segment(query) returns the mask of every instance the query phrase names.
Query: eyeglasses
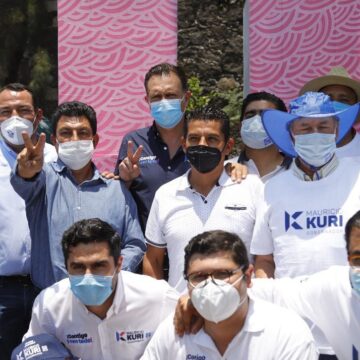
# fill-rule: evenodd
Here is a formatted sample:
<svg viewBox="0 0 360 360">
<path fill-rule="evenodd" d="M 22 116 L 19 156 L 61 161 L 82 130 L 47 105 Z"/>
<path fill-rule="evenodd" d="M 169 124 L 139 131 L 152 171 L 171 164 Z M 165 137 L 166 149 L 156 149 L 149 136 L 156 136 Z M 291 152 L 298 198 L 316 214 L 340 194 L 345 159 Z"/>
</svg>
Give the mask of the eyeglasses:
<svg viewBox="0 0 360 360">
<path fill-rule="evenodd" d="M 350 255 L 349 258 L 349 262 L 351 266 L 356 267 L 360 267 L 360 255 L 358 254 L 353 254 L 355 255 Z"/>
<path fill-rule="evenodd" d="M 225 282 L 229 282 L 232 275 L 242 270 L 242 268 L 241 267 L 233 270 L 217 270 L 211 273 L 205 273 L 199 272 L 190 274 L 186 276 L 185 277 L 185 278 L 189 283 L 192 287 L 195 287 L 202 282 L 204 282 L 203 286 L 205 286 L 207 283 L 208 278 L 210 277 L 212 282 L 219 286 L 225 285 L 222 283 Z"/>
</svg>

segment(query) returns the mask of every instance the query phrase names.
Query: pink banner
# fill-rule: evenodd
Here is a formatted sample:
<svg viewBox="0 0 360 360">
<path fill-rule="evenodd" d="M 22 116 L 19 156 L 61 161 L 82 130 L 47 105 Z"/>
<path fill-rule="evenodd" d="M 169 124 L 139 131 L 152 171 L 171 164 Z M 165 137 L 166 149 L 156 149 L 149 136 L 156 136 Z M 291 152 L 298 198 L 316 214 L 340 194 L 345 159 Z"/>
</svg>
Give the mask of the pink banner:
<svg viewBox="0 0 360 360">
<path fill-rule="evenodd" d="M 177 45 L 177 0 L 58 0 L 58 55 L 59 77 L 59 102 L 78 100 L 89 104 L 95 108 L 98 116 L 98 129 L 100 141 L 95 153 L 95 161 L 100 169 L 113 170 L 122 136 L 131 130 L 148 125 L 151 121 L 148 106 L 144 100 L 145 92 L 143 83 L 145 74 L 150 67 L 163 61 L 176 63 Z"/>
<path fill-rule="evenodd" d="M 308 80 L 327 74 L 334 66 L 344 66 L 353 78 L 360 80 L 360 0 L 247 0 L 244 11 L 244 29 L 245 91 L 249 92 L 266 90 L 273 93 L 280 97 L 287 103 L 298 95 L 299 90 Z"/>
</svg>

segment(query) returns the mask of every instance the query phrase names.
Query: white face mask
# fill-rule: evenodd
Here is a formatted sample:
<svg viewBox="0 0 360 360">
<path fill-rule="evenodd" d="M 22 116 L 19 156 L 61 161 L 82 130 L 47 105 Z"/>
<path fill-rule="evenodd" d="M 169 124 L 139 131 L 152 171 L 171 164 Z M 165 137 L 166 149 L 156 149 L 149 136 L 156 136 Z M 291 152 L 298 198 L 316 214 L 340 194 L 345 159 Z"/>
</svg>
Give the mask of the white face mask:
<svg viewBox="0 0 360 360">
<path fill-rule="evenodd" d="M 242 300 L 238 291 L 234 286 L 238 282 L 244 277 L 242 276 L 232 284 L 217 279 L 218 286 L 210 279 L 205 280 L 200 283 L 192 290 L 191 297 L 192 303 L 201 316 L 209 321 L 217 323 L 227 319 L 243 304 L 246 299 L 246 295 Z"/>
<path fill-rule="evenodd" d="M 262 149 L 267 147 L 273 144 L 270 138 L 267 134 L 263 126 L 260 115 L 256 115 L 252 117 L 243 120 L 241 124 L 240 136 L 245 145 L 251 148 L 256 149 Z"/>
<path fill-rule="evenodd" d="M 18 116 L 12 116 L 1 123 L 1 133 L 4 139 L 8 142 L 14 145 L 23 145 L 24 141 L 22 136 L 22 132 L 26 132 L 30 137 L 33 133 L 33 123 L 29 120 L 22 118 Z"/>
<path fill-rule="evenodd" d="M 301 159 L 303 159 L 306 163 L 315 167 L 320 167 L 327 163 L 331 158 L 335 152 L 336 148 L 335 134 L 313 133 L 310 134 L 294 135 L 294 139 L 295 141 L 294 146 L 295 150 Z"/>
<path fill-rule="evenodd" d="M 82 168 L 89 163 L 92 157 L 94 151 L 93 140 L 79 140 L 77 141 L 70 141 L 58 143 L 58 155 L 62 162 L 68 167 L 73 170 L 78 170 Z"/>
</svg>

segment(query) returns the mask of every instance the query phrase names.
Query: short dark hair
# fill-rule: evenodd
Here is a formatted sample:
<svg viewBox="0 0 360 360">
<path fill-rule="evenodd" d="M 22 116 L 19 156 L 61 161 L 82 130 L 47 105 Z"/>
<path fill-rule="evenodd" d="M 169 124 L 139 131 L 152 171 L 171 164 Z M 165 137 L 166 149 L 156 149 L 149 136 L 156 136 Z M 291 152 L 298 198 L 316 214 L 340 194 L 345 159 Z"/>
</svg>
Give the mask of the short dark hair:
<svg viewBox="0 0 360 360">
<path fill-rule="evenodd" d="M 230 137 L 230 120 L 227 114 L 218 107 L 214 106 L 206 106 L 204 107 L 195 109 L 185 114 L 184 129 L 184 137 L 186 138 L 188 131 L 188 127 L 190 122 L 198 120 L 211 121 L 216 121 L 221 123 L 221 132 L 223 133 L 226 143 Z"/>
<path fill-rule="evenodd" d="M 249 261 L 246 247 L 240 237 L 235 234 L 220 230 L 209 231 L 204 232 L 193 237 L 185 248 L 184 275 L 186 278 L 191 257 L 196 254 L 207 255 L 211 255 L 220 252 L 229 252 L 234 262 L 245 271 L 249 268 Z"/>
<path fill-rule="evenodd" d="M 65 102 L 59 105 L 55 111 L 52 117 L 52 127 L 53 135 L 56 135 L 56 131 L 59 120 L 62 116 L 73 117 L 79 117 L 83 116 L 87 118 L 90 124 L 94 136 L 97 131 L 97 119 L 95 110 L 89 105 L 78 101 L 72 101 L 70 102 Z"/>
<path fill-rule="evenodd" d="M 244 119 L 245 111 L 247 107 L 251 102 L 263 100 L 272 103 L 276 108 L 278 110 L 282 111 L 287 112 L 287 109 L 285 104 L 282 99 L 281 99 L 273 94 L 263 91 L 261 92 L 256 92 L 248 94 L 244 100 L 243 101 L 241 109 L 241 114 L 240 118 L 241 122 Z"/>
<path fill-rule="evenodd" d="M 33 106 L 35 110 L 38 108 L 38 102 L 36 97 L 31 89 L 27 86 L 23 84 L 19 83 L 9 83 L 0 88 L 0 93 L 6 90 L 18 92 L 25 91 L 29 92 L 32 98 L 32 100 Z"/>
<path fill-rule="evenodd" d="M 187 78 L 185 73 L 183 69 L 179 66 L 174 65 L 169 63 L 161 63 L 154 66 L 146 73 L 144 83 L 146 93 L 148 93 L 148 83 L 151 77 L 154 76 L 169 75 L 171 71 L 172 72 L 176 75 L 177 75 L 181 82 L 182 86 L 182 88 L 184 92 L 188 90 Z"/>
<path fill-rule="evenodd" d="M 75 247 L 80 244 L 99 243 L 104 242 L 108 244 L 110 254 L 114 259 L 115 265 L 119 259 L 121 248 L 121 236 L 114 230 L 112 226 L 98 218 L 92 218 L 90 219 L 86 219 L 76 222 L 68 229 L 64 233 L 62 239 L 62 249 L 65 261 L 65 267 L 67 265 L 70 249 L 71 247 Z"/>
<path fill-rule="evenodd" d="M 354 227 L 355 228 L 359 228 L 360 230 L 360 211 L 357 211 L 347 222 L 345 228 L 345 233 L 346 249 L 349 256 L 350 241 L 351 233 Z"/>
</svg>

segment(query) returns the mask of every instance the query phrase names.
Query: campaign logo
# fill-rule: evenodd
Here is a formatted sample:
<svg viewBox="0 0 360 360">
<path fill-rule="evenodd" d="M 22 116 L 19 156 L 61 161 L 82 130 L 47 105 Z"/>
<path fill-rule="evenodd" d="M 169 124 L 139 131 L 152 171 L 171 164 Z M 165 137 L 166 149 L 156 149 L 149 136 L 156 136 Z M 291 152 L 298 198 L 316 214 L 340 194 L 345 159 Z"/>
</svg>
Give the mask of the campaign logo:
<svg viewBox="0 0 360 360">
<path fill-rule="evenodd" d="M 115 337 L 117 342 L 123 342 L 130 343 L 139 342 L 147 340 L 152 336 L 152 332 L 146 332 L 142 330 L 137 330 L 139 331 L 116 331 L 115 333 Z"/>
<path fill-rule="evenodd" d="M 19 360 L 27 360 L 32 358 L 37 357 L 49 351 L 48 350 L 47 344 L 42 346 L 34 341 L 35 340 L 31 340 L 25 343 L 25 347 L 20 353 L 16 354 L 16 359 Z"/>
<path fill-rule="evenodd" d="M 187 360 L 206 360 L 206 356 L 204 355 L 194 354 L 196 355 L 192 354 L 187 354 L 186 359 Z"/>
<path fill-rule="evenodd" d="M 289 212 L 285 211 L 284 222 L 285 232 L 291 229 L 298 230 L 306 230 L 307 233 L 312 232 L 317 232 L 322 231 L 325 229 L 330 229 L 330 232 L 337 232 L 337 229 L 342 229 L 343 225 L 343 216 L 340 212 L 341 208 L 333 208 L 329 209 L 312 210 Z"/>
<path fill-rule="evenodd" d="M 159 161 L 156 156 L 142 156 L 144 157 L 140 157 L 139 162 L 140 165 L 147 164 L 154 164 L 159 162 Z"/>
<path fill-rule="evenodd" d="M 298 230 L 299 229 L 303 229 L 296 221 L 292 221 L 295 220 L 303 213 L 302 211 L 298 211 L 291 214 L 285 211 L 285 231 L 286 231 L 291 227 Z"/>
<path fill-rule="evenodd" d="M 85 344 L 92 343 L 93 341 L 92 337 L 88 336 L 88 334 L 86 333 L 78 333 L 74 334 L 67 334 L 66 336 L 66 340 L 68 344 Z"/>
</svg>

